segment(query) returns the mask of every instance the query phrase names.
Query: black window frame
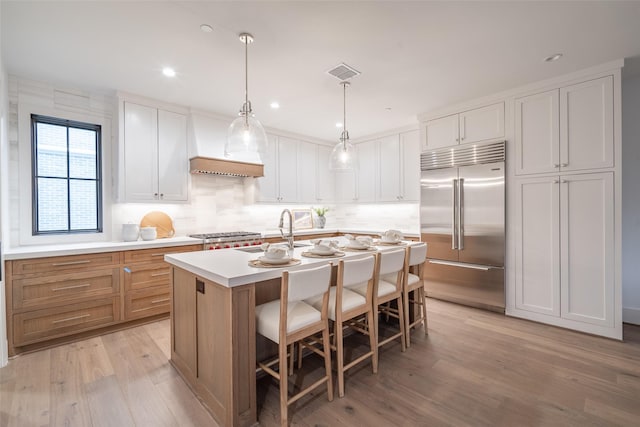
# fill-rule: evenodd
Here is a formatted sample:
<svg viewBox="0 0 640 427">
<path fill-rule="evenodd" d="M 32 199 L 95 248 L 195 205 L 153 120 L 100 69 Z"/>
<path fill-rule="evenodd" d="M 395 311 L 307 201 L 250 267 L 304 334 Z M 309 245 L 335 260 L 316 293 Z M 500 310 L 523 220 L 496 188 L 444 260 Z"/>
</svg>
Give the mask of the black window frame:
<svg viewBox="0 0 640 427">
<path fill-rule="evenodd" d="M 47 235 L 71 235 L 97 233 L 103 233 L 102 172 L 102 126 L 98 124 L 87 123 L 31 113 L 31 151 L 32 169 L 31 173 L 32 183 L 32 235 L 36 236 Z M 38 176 L 37 141 L 37 125 L 41 123 L 67 127 L 66 150 L 67 169 L 66 178 L 54 176 Z M 38 199 L 38 178 L 44 178 L 65 179 L 67 184 L 67 230 L 60 230 L 40 231 L 38 217 L 39 210 Z M 96 179 L 82 178 L 70 178 L 69 173 L 69 128 L 96 131 Z M 96 189 L 96 228 L 86 229 L 71 229 L 70 181 L 95 181 Z"/>
</svg>

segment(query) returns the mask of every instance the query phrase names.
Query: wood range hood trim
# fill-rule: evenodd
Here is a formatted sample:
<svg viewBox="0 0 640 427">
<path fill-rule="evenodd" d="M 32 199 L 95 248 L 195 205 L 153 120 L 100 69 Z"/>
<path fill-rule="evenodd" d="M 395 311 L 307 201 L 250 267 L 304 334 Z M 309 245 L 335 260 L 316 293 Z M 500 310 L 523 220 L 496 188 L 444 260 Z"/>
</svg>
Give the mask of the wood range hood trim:
<svg viewBox="0 0 640 427">
<path fill-rule="evenodd" d="M 190 173 L 195 174 L 208 174 L 239 177 L 264 177 L 264 166 L 260 164 L 221 159 L 198 156 L 190 159 Z"/>
</svg>

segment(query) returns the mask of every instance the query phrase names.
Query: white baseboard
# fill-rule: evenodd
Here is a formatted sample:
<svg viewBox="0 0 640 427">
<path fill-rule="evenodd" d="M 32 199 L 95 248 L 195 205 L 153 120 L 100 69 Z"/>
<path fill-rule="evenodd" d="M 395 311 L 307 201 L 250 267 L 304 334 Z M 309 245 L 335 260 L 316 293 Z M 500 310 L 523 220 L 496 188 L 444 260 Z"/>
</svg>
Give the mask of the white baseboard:
<svg viewBox="0 0 640 427">
<path fill-rule="evenodd" d="M 640 308 L 623 308 L 623 322 L 638 325 L 640 325 Z"/>
</svg>

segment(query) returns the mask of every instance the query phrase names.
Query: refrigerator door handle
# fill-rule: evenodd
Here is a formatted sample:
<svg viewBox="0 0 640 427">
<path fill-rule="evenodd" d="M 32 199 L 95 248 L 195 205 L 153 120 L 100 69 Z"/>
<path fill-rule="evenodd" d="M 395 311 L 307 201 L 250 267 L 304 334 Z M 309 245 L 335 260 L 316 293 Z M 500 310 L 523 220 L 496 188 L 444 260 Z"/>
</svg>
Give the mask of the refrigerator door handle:
<svg viewBox="0 0 640 427">
<path fill-rule="evenodd" d="M 458 217 L 457 224 L 458 250 L 464 250 L 464 179 L 460 178 L 458 181 Z"/>
<path fill-rule="evenodd" d="M 454 178 L 452 189 L 453 193 L 452 202 L 452 228 L 451 232 L 452 246 L 452 250 L 457 250 L 458 239 L 457 230 L 458 232 L 457 223 L 457 218 L 458 210 L 457 206 L 458 188 L 458 180 Z"/>
</svg>

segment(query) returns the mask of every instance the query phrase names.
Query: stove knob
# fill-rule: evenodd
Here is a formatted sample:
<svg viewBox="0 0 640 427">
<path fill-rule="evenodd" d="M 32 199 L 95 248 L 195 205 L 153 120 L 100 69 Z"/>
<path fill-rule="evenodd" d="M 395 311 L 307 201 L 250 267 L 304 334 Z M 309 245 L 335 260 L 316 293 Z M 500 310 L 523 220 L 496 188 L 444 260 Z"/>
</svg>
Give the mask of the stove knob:
<svg viewBox="0 0 640 427">
<path fill-rule="evenodd" d="M 211 250 L 216 249 L 212 246 L 208 246 L 208 248 L 206 249 Z"/>
<path fill-rule="evenodd" d="M 230 248 L 230 245 L 224 245 L 224 248 Z"/>
<path fill-rule="evenodd" d="M 234 247 L 240 247 L 240 244 L 236 243 L 235 242 Z"/>
<path fill-rule="evenodd" d="M 245 246 L 249 246 L 250 244 L 246 242 L 242 245 Z"/>
<path fill-rule="evenodd" d="M 254 242 L 254 245 L 260 245 L 263 243 L 261 241 L 258 241 Z"/>
</svg>

